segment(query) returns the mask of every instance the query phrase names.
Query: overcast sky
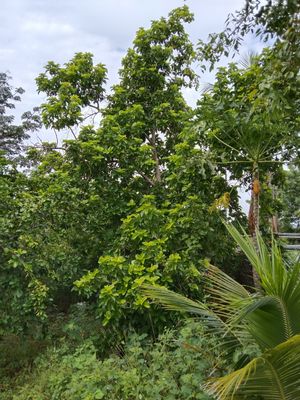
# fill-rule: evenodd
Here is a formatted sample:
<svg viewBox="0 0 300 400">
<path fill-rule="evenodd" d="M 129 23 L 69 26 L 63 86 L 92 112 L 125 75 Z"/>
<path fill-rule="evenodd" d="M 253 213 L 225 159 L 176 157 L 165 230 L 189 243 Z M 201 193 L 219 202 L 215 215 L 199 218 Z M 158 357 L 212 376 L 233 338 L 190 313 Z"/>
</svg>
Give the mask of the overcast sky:
<svg viewBox="0 0 300 400">
<path fill-rule="evenodd" d="M 195 44 L 199 38 L 206 39 L 210 32 L 219 32 L 224 26 L 224 22 L 228 14 L 242 7 L 244 0 L 175 0 L 47 0 L 1 0 L 0 15 L 0 71 L 9 71 L 13 78 L 13 86 L 21 86 L 27 91 L 19 108 L 27 110 L 40 103 L 43 99 L 42 95 L 38 96 L 36 92 L 35 79 L 43 70 L 43 66 L 50 60 L 60 63 L 66 62 L 78 51 L 88 51 L 94 54 L 96 63 L 100 62 L 105 64 L 108 69 L 109 87 L 118 80 L 117 74 L 122 59 L 127 49 L 131 44 L 137 30 L 140 26 L 149 27 L 151 20 L 167 15 L 169 11 L 176 7 L 187 4 L 195 15 L 195 21 L 186 28 Z M 191 104 L 195 98 L 194 93 L 186 93 L 187 99 Z M 204 80 L 211 79 L 206 76 Z"/>
</svg>

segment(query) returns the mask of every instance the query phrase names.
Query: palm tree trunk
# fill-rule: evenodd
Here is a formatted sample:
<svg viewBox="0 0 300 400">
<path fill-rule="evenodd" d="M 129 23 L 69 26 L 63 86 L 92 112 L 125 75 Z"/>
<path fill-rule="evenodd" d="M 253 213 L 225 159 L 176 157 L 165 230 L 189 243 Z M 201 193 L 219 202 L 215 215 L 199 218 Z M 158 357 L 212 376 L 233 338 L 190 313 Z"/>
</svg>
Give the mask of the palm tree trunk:
<svg viewBox="0 0 300 400">
<path fill-rule="evenodd" d="M 252 238 L 255 246 L 258 252 L 257 237 L 257 233 L 259 230 L 259 212 L 260 188 L 259 173 L 258 166 L 255 162 L 253 166 L 252 181 L 251 202 L 248 217 L 249 231 Z M 259 277 L 256 271 L 252 267 L 252 273 L 254 285 L 257 289 L 261 287 Z"/>
</svg>

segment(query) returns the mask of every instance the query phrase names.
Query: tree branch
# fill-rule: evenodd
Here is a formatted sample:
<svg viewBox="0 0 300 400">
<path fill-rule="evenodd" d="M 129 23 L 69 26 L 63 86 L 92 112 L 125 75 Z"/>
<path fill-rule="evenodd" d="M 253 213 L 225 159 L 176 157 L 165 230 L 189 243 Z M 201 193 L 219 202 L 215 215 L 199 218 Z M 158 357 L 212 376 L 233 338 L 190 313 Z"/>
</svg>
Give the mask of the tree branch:
<svg viewBox="0 0 300 400">
<path fill-rule="evenodd" d="M 155 177 L 157 182 L 161 182 L 161 173 L 160 168 L 159 159 L 156 146 L 155 135 L 155 131 L 153 131 L 152 134 L 151 140 L 150 142 L 152 146 L 152 149 L 153 159 L 155 162 L 156 167 L 155 168 Z"/>
<path fill-rule="evenodd" d="M 151 178 L 150 178 L 142 172 L 141 171 L 137 171 L 138 174 L 152 186 L 156 185 L 155 184 Z"/>
</svg>

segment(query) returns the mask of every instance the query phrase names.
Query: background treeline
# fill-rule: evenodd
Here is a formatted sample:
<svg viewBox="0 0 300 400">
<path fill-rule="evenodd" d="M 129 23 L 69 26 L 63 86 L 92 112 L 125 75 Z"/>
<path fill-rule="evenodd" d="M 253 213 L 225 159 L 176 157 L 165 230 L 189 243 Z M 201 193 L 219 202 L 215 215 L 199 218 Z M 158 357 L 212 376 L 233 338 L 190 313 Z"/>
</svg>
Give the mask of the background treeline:
<svg viewBox="0 0 300 400">
<path fill-rule="evenodd" d="M 183 26 L 194 18 L 186 6 L 173 10 L 168 17 L 153 21 L 149 29 L 141 28 L 122 62 L 119 83 L 106 92 L 107 71 L 103 64 L 95 64 L 91 53 L 78 53 L 63 66 L 51 61 L 37 78 L 37 90 L 45 95 L 45 104 L 23 115 L 20 123 L 16 124 L 11 111 L 21 99 L 23 89 L 12 87 L 8 73 L 0 73 L 0 191 L 1 195 L 0 240 L 0 346 L 2 350 L 0 398 L 33 399 L 204 399 L 208 397 L 199 389 L 199 382 L 207 376 L 209 367 L 217 362 L 219 355 L 205 352 L 207 339 L 197 324 L 191 323 L 182 328 L 177 315 L 163 310 L 149 300 L 141 289 L 145 284 L 162 286 L 194 299 L 205 300 L 201 273 L 210 262 L 245 284 L 252 284 L 251 270 L 222 221 L 238 223 L 252 230 L 255 224 L 268 239 L 272 229 L 271 219 L 279 219 L 282 229 L 297 230 L 299 226 L 299 75 L 300 57 L 298 11 L 297 1 L 271 2 L 266 8 L 248 0 L 244 9 L 233 16 L 223 33 L 211 35 L 206 43 L 192 44 Z M 213 83 L 201 91 L 194 65 L 212 69 L 222 55 L 237 52 L 243 39 L 250 32 L 254 32 L 264 40 L 273 37 L 273 44 L 259 54 L 218 69 Z M 26 141 L 31 131 L 42 130 L 44 126 L 57 134 L 57 142 L 28 146 Z M 251 193 L 251 205 L 248 218 L 240 209 L 238 190 L 242 185 Z M 187 105 L 183 93 L 187 87 L 199 90 L 199 100 L 195 109 Z M 218 362 L 220 373 L 227 368 Z M 67 132 L 72 139 L 64 141 Z"/>
</svg>

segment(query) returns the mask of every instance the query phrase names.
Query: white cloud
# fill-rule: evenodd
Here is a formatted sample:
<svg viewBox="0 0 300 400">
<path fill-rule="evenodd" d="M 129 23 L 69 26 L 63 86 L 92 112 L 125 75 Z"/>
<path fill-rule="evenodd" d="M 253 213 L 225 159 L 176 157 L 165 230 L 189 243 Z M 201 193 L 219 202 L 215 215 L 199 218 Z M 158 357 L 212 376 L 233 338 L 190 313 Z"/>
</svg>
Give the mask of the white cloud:
<svg viewBox="0 0 300 400">
<path fill-rule="evenodd" d="M 74 28 L 69 24 L 52 21 L 42 16 L 41 18 L 28 20 L 23 23 L 21 27 L 21 31 L 35 35 L 49 36 L 54 35 L 56 36 L 61 35 L 67 35 L 74 34 Z"/>
<path fill-rule="evenodd" d="M 43 0 L 1 0 L 0 25 L 0 59 L 2 71 L 10 70 L 14 85 L 24 87 L 26 92 L 20 105 L 24 111 L 40 103 L 43 97 L 38 95 L 35 90 L 35 77 L 42 72 L 45 64 L 50 60 L 61 63 L 67 62 L 77 51 L 91 51 L 95 56 L 95 62 L 101 62 L 107 65 L 110 85 L 116 82 L 118 78 L 117 72 L 121 64 L 121 60 L 132 41 L 138 28 L 142 26 L 149 26 L 151 20 L 167 15 L 173 8 L 187 4 L 195 15 L 195 21 L 186 28 L 195 43 L 199 38 L 205 39 L 210 32 L 222 30 L 228 13 L 240 8 L 245 0 L 186 0 L 124 0 L 56 0 L 51 1 Z M 195 102 L 196 95 L 187 91 L 187 97 L 191 102 Z M 206 81 L 210 80 L 208 75 L 204 77 Z"/>
</svg>

